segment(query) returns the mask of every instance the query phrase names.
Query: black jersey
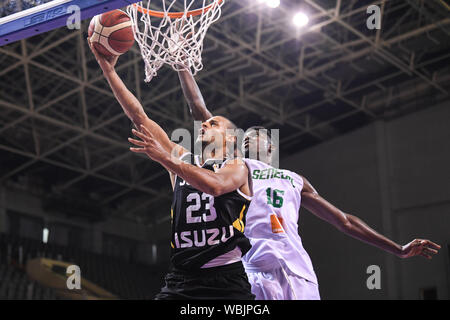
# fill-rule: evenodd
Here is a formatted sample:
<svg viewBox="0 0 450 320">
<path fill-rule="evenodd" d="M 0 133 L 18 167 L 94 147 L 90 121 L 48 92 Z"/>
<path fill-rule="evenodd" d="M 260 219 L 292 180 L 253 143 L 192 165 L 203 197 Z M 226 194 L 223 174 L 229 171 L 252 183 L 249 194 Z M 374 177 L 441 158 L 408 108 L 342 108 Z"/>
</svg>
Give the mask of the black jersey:
<svg viewBox="0 0 450 320">
<path fill-rule="evenodd" d="M 194 188 L 181 178 L 177 176 L 175 180 L 171 217 L 172 222 L 171 251 L 171 260 L 172 268 L 182 270 L 197 270 L 213 259 L 239 247 L 243 256 L 251 247 L 249 240 L 244 235 L 245 218 L 250 202 L 250 198 L 244 195 L 238 190 L 216 197 L 209 195 Z M 202 168 L 214 171 L 223 166 L 224 160 L 208 160 L 203 164 Z M 199 166 L 197 158 L 191 154 L 185 154 L 181 160 Z"/>
</svg>

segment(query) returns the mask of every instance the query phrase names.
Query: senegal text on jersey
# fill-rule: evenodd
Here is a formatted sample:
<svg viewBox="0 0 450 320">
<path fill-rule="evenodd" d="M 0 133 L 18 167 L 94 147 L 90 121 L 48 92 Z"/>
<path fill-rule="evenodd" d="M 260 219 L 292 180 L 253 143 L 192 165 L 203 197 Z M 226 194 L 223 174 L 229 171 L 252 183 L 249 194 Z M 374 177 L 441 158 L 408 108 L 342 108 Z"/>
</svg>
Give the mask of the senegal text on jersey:
<svg viewBox="0 0 450 320">
<path fill-rule="evenodd" d="M 286 174 L 283 170 L 279 170 L 274 168 L 269 168 L 267 169 L 262 170 L 254 169 L 252 175 L 252 179 L 258 179 L 263 180 L 276 178 L 279 179 L 284 179 L 289 180 L 294 188 L 295 188 L 295 186 L 293 178 Z"/>
</svg>

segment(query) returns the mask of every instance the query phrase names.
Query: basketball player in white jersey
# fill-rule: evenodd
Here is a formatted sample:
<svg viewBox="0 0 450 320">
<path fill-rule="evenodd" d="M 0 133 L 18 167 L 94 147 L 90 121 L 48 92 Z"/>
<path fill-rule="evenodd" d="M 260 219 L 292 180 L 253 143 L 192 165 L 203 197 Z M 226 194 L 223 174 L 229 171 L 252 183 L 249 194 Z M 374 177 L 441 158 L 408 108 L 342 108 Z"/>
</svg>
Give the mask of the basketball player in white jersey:
<svg viewBox="0 0 450 320">
<path fill-rule="evenodd" d="M 428 240 L 416 239 L 403 246 L 398 244 L 378 233 L 356 216 L 345 213 L 321 197 L 309 182 L 303 177 L 291 171 L 271 167 L 273 145 L 268 131 L 260 127 L 254 127 L 247 130 L 243 143 L 244 152 L 247 157 L 245 161 L 252 176 L 253 192 L 253 199 L 248 211 L 244 233 L 250 239 L 252 247 L 242 259 L 252 288 L 252 292 L 259 300 L 307 300 L 320 299 L 317 279 L 309 256 L 303 247 L 298 231 L 299 210 L 301 205 L 320 218 L 335 226 L 340 231 L 360 240 L 403 258 L 411 257 L 420 255 L 429 259 L 438 252 L 440 246 Z M 203 121 L 212 117 L 205 104 L 200 91 L 192 75 L 187 71 L 178 72 L 184 94 L 194 119 Z M 255 159 L 248 159 L 248 155 L 256 155 Z"/>
</svg>

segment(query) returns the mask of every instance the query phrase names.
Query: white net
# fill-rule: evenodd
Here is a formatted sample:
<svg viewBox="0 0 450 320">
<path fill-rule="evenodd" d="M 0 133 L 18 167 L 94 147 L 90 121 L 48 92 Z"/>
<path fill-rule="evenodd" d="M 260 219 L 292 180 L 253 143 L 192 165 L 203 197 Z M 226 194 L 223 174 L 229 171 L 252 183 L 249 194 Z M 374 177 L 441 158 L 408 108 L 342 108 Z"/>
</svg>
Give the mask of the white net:
<svg viewBox="0 0 450 320">
<path fill-rule="evenodd" d="M 203 41 L 209 26 L 220 18 L 221 10 L 224 0 L 153 0 L 156 8 L 162 8 L 159 10 L 151 9 L 152 0 L 148 0 L 127 7 L 127 12 L 131 18 L 135 40 L 138 44 L 145 64 L 145 81 L 148 82 L 157 75 L 157 71 L 165 64 L 170 65 L 175 71 L 190 70 L 194 75 L 203 68 L 202 59 Z"/>
</svg>

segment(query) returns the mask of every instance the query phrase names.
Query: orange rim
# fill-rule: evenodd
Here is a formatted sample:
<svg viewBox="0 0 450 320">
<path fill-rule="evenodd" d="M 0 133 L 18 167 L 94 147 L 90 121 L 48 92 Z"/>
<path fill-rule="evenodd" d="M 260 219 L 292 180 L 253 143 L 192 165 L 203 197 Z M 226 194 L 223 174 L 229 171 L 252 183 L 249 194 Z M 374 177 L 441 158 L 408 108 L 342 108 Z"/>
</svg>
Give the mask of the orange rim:
<svg viewBox="0 0 450 320">
<path fill-rule="evenodd" d="M 216 2 L 212 3 L 204 8 L 188 11 L 186 14 L 187 17 L 200 15 L 201 14 L 208 11 L 214 7 L 214 6 L 218 5 L 223 2 L 223 0 L 219 0 Z M 148 15 L 160 18 L 164 18 L 165 16 L 165 12 L 146 9 L 136 3 L 133 3 L 133 6 L 137 7 L 138 11 L 142 13 L 143 14 L 148 14 Z M 183 12 L 170 12 L 166 14 L 171 18 L 179 18 L 183 17 L 185 13 Z"/>
</svg>

